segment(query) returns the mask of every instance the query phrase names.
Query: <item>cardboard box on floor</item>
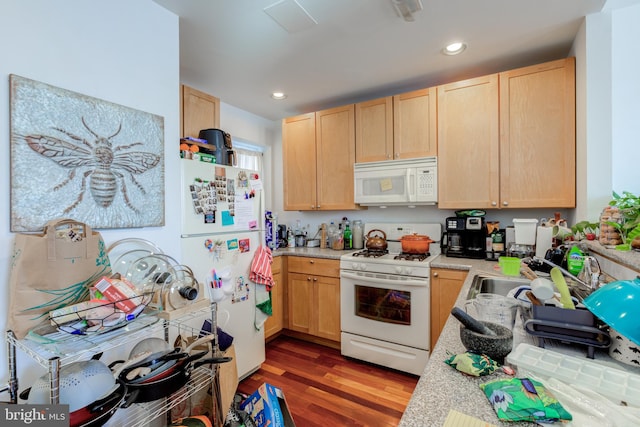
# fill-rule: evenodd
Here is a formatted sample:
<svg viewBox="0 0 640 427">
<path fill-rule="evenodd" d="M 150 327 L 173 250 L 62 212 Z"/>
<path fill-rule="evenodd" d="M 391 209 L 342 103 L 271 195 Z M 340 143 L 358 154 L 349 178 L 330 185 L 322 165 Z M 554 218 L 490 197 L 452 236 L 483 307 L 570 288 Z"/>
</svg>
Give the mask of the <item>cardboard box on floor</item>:
<svg viewBox="0 0 640 427">
<path fill-rule="evenodd" d="M 245 411 L 252 416 L 258 427 L 296 427 L 292 417 L 285 398 L 284 393 L 281 389 L 268 383 L 264 383 L 240 405 L 240 409 Z"/>
</svg>

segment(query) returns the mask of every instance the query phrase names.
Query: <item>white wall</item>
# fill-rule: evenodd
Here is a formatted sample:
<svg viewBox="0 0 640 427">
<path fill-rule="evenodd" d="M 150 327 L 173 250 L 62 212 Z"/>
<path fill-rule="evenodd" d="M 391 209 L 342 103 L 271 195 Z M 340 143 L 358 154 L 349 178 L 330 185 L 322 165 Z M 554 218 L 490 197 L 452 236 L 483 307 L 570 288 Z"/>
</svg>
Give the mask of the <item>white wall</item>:
<svg viewBox="0 0 640 427">
<path fill-rule="evenodd" d="M 4 81 L 0 86 L 0 145 L 4 154 L 0 159 L 0 168 L 3 174 L 0 190 L 4 212 L 0 217 L 0 314 L 0 332 L 5 330 L 7 309 L 9 268 L 13 238 L 9 224 L 9 73 L 18 75 L 164 117 L 165 139 L 165 180 L 166 210 L 165 226 L 142 229 L 102 230 L 107 245 L 124 237 L 140 237 L 153 241 L 171 255 L 179 255 L 179 210 L 173 207 L 179 199 L 179 157 L 176 149 L 179 139 L 179 36 L 178 17 L 150 0 L 131 1 L 127 0 L 97 1 L 75 0 L 56 1 L 48 0 L 28 0 L 24 1 L 3 1 L 0 16 L 0 77 Z M 32 383 L 34 376 L 42 373 L 41 368 L 29 370 L 19 351 L 19 371 L 22 388 Z M 9 378 L 5 346 L 0 347 L 0 383 Z"/>
<path fill-rule="evenodd" d="M 616 192 L 629 191 L 640 195 L 640 82 L 638 70 L 640 69 L 640 49 L 637 43 L 640 38 L 640 2 L 634 0 L 635 5 L 614 10 L 612 16 L 612 50 L 611 55 L 613 59 L 612 76 L 612 134 L 613 148 L 612 152 L 613 188 Z"/>
<path fill-rule="evenodd" d="M 220 127 L 235 138 L 263 147 L 265 150 L 263 156 L 264 169 L 262 178 L 264 187 L 266 190 L 266 197 L 265 206 L 267 210 L 272 209 L 274 205 L 272 188 L 273 184 L 273 170 L 275 159 L 275 154 L 273 147 L 280 138 L 279 134 L 280 130 L 280 122 L 269 120 L 245 111 L 221 101 L 220 122 Z M 277 157 L 281 158 L 281 154 Z"/>
<path fill-rule="evenodd" d="M 640 64 L 636 42 L 640 36 L 640 29 L 637 24 L 640 20 L 640 2 L 636 0 L 610 0 L 603 12 L 587 16 L 575 40 L 572 53 L 576 56 L 577 126 L 577 205 L 575 218 L 596 220 L 612 197 L 612 192 L 629 191 L 640 195 L 640 169 L 637 157 L 640 131 L 640 82 L 637 77 L 637 70 Z"/>
</svg>

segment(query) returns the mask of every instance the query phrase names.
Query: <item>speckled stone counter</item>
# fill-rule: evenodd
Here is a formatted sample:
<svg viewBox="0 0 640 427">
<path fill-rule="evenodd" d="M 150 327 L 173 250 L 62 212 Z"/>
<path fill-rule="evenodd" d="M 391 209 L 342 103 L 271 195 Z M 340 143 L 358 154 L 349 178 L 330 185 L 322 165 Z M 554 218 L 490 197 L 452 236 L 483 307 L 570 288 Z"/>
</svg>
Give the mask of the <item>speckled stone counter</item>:
<svg viewBox="0 0 640 427">
<path fill-rule="evenodd" d="M 497 425 L 536 425 L 532 423 L 501 423 L 479 387 L 479 384 L 507 375 L 500 373 L 494 374 L 490 377 L 475 378 L 462 374 L 443 362 L 449 355 L 463 353 L 465 349 L 459 338 L 460 321 L 449 315 L 438 341 L 431 353 L 429 361 L 416 387 L 399 425 L 406 427 L 428 426 L 439 427 L 443 425 L 448 413 L 452 409 Z M 449 268 L 469 271 L 455 305 L 463 307 L 467 293 L 476 274 L 501 275 L 496 262 L 440 256 L 431 263 L 432 268 Z"/>
<path fill-rule="evenodd" d="M 442 427 L 450 410 L 453 409 L 498 426 L 534 426 L 536 423 L 508 423 L 499 421 L 489 402 L 479 387 L 481 383 L 507 376 L 500 371 L 488 377 L 472 377 L 461 374 L 443 362 L 449 355 L 463 353 L 465 349 L 459 338 L 460 321 L 449 315 L 438 341 L 431 353 L 429 361 L 417 385 L 400 422 L 399 427 Z M 456 306 L 463 307 L 466 297 L 475 275 L 480 274 L 502 276 L 496 262 L 454 258 L 440 256 L 431 263 L 431 267 L 468 270 L 469 273 L 456 302 Z M 522 321 L 518 320 L 514 329 L 514 346 L 523 341 L 517 337 L 528 336 L 522 329 Z M 582 347 L 578 347 L 577 352 L 583 354 Z M 596 354 L 596 359 L 606 356 Z M 631 265 L 638 265 L 631 261 Z M 634 253 L 626 256 L 635 256 Z"/>
<path fill-rule="evenodd" d="M 347 250 L 343 251 L 330 249 L 317 248 L 298 247 L 293 248 L 283 248 L 277 249 L 272 252 L 273 256 L 290 256 L 311 257 L 329 259 L 334 259 L 339 260 L 341 256 L 348 253 L 353 252 L 353 250 Z"/>
</svg>

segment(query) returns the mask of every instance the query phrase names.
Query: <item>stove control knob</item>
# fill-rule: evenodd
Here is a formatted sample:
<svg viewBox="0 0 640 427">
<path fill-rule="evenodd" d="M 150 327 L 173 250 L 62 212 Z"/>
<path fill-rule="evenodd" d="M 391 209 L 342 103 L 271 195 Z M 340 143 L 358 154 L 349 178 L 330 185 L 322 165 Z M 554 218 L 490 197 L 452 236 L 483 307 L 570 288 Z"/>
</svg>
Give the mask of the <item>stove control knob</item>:
<svg viewBox="0 0 640 427">
<path fill-rule="evenodd" d="M 411 275 L 413 271 L 411 267 L 407 267 L 405 270 L 405 274 L 407 275 Z"/>
<path fill-rule="evenodd" d="M 396 273 L 399 274 L 403 274 L 403 267 L 399 266 L 396 266 L 395 269 Z"/>
<path fill-rule="evenodd" d="M 366 264 L 364 263 L 360 263 L 354 262 L 352 266 L 353 270 L 365 270 L 366 268 Z"/>
</svg>

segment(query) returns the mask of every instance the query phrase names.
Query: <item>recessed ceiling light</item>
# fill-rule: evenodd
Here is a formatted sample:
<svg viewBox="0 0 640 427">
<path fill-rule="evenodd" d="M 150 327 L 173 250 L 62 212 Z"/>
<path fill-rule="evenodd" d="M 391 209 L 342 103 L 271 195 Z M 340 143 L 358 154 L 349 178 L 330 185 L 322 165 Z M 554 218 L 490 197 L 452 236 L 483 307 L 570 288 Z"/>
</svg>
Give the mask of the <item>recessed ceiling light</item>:
<svg viewBox="0 0 640 427">
<path fill-rule="evenodd" d="M 282 92 L 273 92 L 271 95 L 272 98 L 277 100 L 281 100 L 287 98 L 287 95 Z"/>
<path fill-rule="evenodd" d="M 465 50 L 467 46 L 465 43 L 461 42 L 456 42 L 448 45 L 444 48 L 443 48 L 442 52 L 446 55 L 456 55 L 461 53 Z"/>
</svg>

